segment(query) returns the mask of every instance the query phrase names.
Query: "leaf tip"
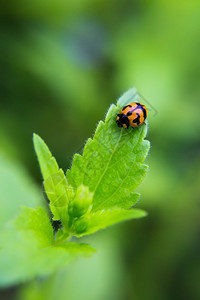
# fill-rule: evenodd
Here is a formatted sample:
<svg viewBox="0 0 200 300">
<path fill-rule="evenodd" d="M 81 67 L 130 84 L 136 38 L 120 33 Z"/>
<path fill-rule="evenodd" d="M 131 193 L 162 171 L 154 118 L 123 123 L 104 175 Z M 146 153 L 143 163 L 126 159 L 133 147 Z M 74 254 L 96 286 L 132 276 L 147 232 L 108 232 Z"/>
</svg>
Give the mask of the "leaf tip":
<svg viewBox="0 0 200 300">
<path fill-rule="evenodd" d="M 33 143 L 36 153 L 37 151 L 37 147 L 40 141 L 41 142 L 42 141 L 41 137 L 35 133 L 33 133 Z"/>
<path fill-rule="evenodd" d="M 139 218 L 142 218 L 148 216 L 148 212 L 142 209 L 137 209 L 140 214 Z"/>
<path fill-rule="evenodd" d="M 121 106 L 123 106 L 131 102 L 137 101 L 136 100 L 136 99 L 138 95 L 138 93 L 136 87 L 131 87 L 133 88 L 128 89 L 126 92 L 121 95 L 117 101 L 117 104 Z"/>
<path fill-rule="evenodd" d="M 35 133 L 33 133 L 33 141 L 34 141 L 39 138 L 39 137 L 40 136 Z"/>
</svg>

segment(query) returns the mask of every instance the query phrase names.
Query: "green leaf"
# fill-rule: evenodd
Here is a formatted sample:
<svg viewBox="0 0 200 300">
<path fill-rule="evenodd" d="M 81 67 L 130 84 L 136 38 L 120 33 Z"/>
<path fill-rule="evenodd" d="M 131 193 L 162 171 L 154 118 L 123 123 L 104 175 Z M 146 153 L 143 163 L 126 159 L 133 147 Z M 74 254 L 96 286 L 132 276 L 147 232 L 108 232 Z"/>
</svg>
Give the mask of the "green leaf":
<svg viewBox="0 0 200 300">
<path fill-rule="evenodd" d="M 32 279 L 36 276 L 47 276 L 58 269 L 63 267 L 77 257 L 82 256 L 89 256 L 96 251 L 88 245 L 75 243 L 62 243 L 56 244 L 54 241 L 54 237 L 52 227 L 49 219 L 45 211 L 41 208 L 34 209 L 23 207 L 21 213 L 14 222 L 10 223 L 9 226 L 0 233 L 0 286 L 7 286 L 27 281 Z"/>
<path fill-rule="evenodd" d="M 103 211 L 98 211 L 91 214 L 87 216 L 84 216 L 78 220 L 74 224 L 76 232 L 76 236 L 81 237 L 79 236 L 87 235 L 91 234 L 99 230 L 123 221 L 133 219 L 140 218 L 145 216 L 148 214 L 144 211 L 139 209 L 134 209 L 124 210 L 120 208 L 116 208 L 118 209 L 111 209 Z"/>
<path fill-rule="evenodd" d="M 44 200 L 40 191 L 36 185 L 30 177 L 28 173 L 18 161 L 18 163 L 11 161 L 0 152 L 0 228 L 7 222 L 13 218 L 19 213 L 19 209 L 20 205 L 25 205 L 31 207 L 35 207 L 39 205 L 44 207 Z"/>
<path fill-rule="evenodd" d="M 50 201 L 50 208 L 54 216 L 53 220 L 61 220 L 63 225 L 67 228 L 68 224 L 68 212 L 67 210 L 70 197 L 73 195 L 73 189 L 68 184 L 66 178 L 62 169 L 59 169 L 58 164 L 45 143 L 38 135 L 34 134 L 33 139 L 35 149 L 38 159 L 43 177 L 44 181 L 44 186 L 47 196 Z"/>
<path fill-rule="evenodd" d="M 145 139 L 148 125 L 144 124 L 137 128 L 121 129 L 116 125 L 116 115 L 125 104 L 136 101 L 139 101 L 136 89 L 133 88 L 122 95 L 118 101 L 117 106 L 112 104 L 106 115 L 105 122 L 100 121 L 95 132 L 93 139 L 88 139 L 83 151 L 83 155 L 75 154 L 71 169 L 67 171 L 66 178 L 63 172 L 58 166 L 55 159 L 42 139 L 38 136 L 34 134 L 34 144 L 43 176 L 45 190 L 50 201 L 50 207 L 54 215 L 54 220 L 61 220 L 64 228 L 59 230 L 56 237 L 58 242 L 63 240 L 71 235 L 80 235 L 89 234 L 123 220 L 144 216 L 146 212 L 129 209 L 139 200 L 140 196 L 135 190 L 142 182 L 147 172 L 148 167 L 143 163 L 148 153 L 150 145 Z"/>
<path fill-rule="evenodd" d="M 42 174 L 44 180 L 48 179 L 50 176 L 58 172 L 59 170 L 58 164 L 57 163 L 55 159 L 52 155 L 49 149 L 45 143 L 37 134 L 33 134 L 33 140 L 34 146 L 37 156 L 40 166 Z"/>
<path fill-rule="evenodd" d="M 104 122 L 100 121 L 97 128 L 93 139 L 88 139 L 83 151 L 83 155 L 75 154 L 71 169 L 67 171 L 67 178 L 68 182 L 75 189 L 82 184 L 89 187 L 90 191 L 94 193 L 93 200 L 93 211 L 112 208 L 114 207 L 127 208 L 131 207 L 138 200 L 139 195 L 132 192 L 142 183 L 147 171 L 148 167 L 143 164 L 149 150 L 150 145 L 148 141 L 144 140 L 147 130 L 147 125 L 144 124 L 137 128 L 122 129 L 118 128 L 115 122 L 117 114 L 122 106 L 130 102 L 138 101 L 138 96 L 135 89 L 131 89 L 120 98 L 117 105 L 111 105 Z"/>
</svg>

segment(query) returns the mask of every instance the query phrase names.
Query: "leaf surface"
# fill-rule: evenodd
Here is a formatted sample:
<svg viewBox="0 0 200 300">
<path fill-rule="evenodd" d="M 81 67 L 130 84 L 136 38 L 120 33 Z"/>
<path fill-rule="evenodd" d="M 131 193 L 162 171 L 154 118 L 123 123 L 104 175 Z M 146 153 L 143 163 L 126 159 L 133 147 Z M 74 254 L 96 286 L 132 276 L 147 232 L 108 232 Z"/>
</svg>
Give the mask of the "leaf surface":
<svg viewBox="0 0 200 300">
<path fill-rule="evenodd" d="M 103 211 L 98 211 L 91 214 L 87 216 L 84 216 L 75 223 L 77 234 L 75 234 L 79 237 L 84 235 L 88 235 L 105 228 L 123 221 L 140 218 L 146 216 L 147 214 L 144 210 L 138 209 L 132 209 L 126 210 L 119 208 L 113 208 L 115 209 L 111 209 Z"/>
<path fill-rule="evenodd" d="M 0 286 L 8 286 L 30 280 L 37 276 L 46 276 L 70 263 L 74 258 L 81 256 L 89 256 L 96 251 L 93 248 L 86 244 L 71 243 L 69 242 L 57 244 L 54 241 L 53 230 L 46 212 L 41 208 L 34 209 L 23 207 L 20 214 L 15 221 L 9 224 L 8 228 L 4 229 L 0 234 Z"/>
<path fill-rule="evenodd" d="M 57 163 L 55 159 L 52 155 L 49 149 L 45 143 L 38 135 L 34 134 L 33 140 L 35 149 L 38 159 L 43 177 L 44 181 L 44 185 L 45 191 L 50 202 L 50 208 L 54 216 L 53 220 L 62 220 L 63 225 L 67 227 L 68 219 L 68 214 L 67 209 L 69 201 L 70 196 L 73 191 L 68 185 L 65 175 L 62 169 L 59 168 Z"/>
<path fill-rule="evenodd" d="M 117 106 L 112 104 L 108 111 L 104 122 L 100 121 L 94 135 L 93 139 L 88 139 L 84 148 L 83 155 L 75 154 L 71 169 L 67 171 L 67 180 L 75 189 L 82 184 L 89 187 L 90 191 L 94 193 L 93 200 L 93 211 L 112 208 L 114 207 L 129 208 L 138 201 L 139 195 L 133 192 L 142 182 L 147 172 L 148 167 L 143 163 L 147 155 L 150 146 L 149 142 L 145 139 L 147 131 L 147 125 L 144 124 L 137 128 L 122 129 L 118 128 L 115 121 L 116 115 L 125 104 L 136 101 L 136 89 L 132 89 L 119 98 Z"/>
</svg>

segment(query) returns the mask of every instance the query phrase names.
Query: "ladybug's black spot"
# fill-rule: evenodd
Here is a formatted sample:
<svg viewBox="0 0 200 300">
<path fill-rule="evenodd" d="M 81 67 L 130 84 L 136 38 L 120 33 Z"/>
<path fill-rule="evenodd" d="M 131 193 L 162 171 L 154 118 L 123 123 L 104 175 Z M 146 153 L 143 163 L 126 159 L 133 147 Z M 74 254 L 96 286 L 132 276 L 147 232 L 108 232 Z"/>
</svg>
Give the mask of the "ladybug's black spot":
<svg viewBox="0 0 200 300">
<path fill-rule="evenodd" d="M 140 123 L 140 117 L 139 113 L 135 113 L 137 114 L 137 119 L 136 117 L 133 121 L 133 123 L 136 123 L 139 127 Z"/>
<path fill-rule="evenodd" d="M 127 115 L 127 116 L 131 116 L 132 114 L 132 112 L 128 112 Z"/>
<path fill-rule="evenodd" d="M 146 114 L 146 109 L 143 108 L 143 115 L 145 121 L 147 115 Z"/>
<path fill-rule="evenodd" d="M 125 106 L 122 108 L 122 112 L 123 111 L 128 107 L 132 107 L 130 104 Z"/>
<path fill-rule="evenodd" d="M 142 104 L 137 102 L 136 104 L 139 106 L 144 106 Z"/>
</svg>

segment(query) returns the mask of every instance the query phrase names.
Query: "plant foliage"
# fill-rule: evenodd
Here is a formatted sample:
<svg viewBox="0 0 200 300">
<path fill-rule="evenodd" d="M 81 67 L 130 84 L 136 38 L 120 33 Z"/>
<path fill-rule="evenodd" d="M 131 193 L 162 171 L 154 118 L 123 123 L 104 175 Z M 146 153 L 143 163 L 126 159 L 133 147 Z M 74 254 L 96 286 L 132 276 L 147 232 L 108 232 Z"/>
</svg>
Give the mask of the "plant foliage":
<svg viewBox="0 0 200 300">
<path fill-rule="evenodd" d="M 10 223 L 9 227 L 2 232 L 0 260 L 1 274 L 0 281 L 1 285 L 7 285 L 32 278 L 37 275 L 43 276 L 66 264 L 78 255 L 91 255 L 95 250 L 88 245 L 68 242 L 71 236 L 81 236 L 88 235 L 114 224 L 127 220 L 145 216 L 146 212 L 140 209 L 132 208 L 140 198 L 140 194 L 136 193 L 135 189 L 141 184 L 147 172 L 148 167 L 143 163 L 149 150 L 149 142 L 145 140 L 147 126 L 143 125 L 138 128 L 121 129 L 115 124 L 116 115 L 122 106 L 133 101 L 137 95 L 135 89 L 131 89 L 118 100 L 117 105 L 111 105 L 106 115 L 105 121 L 100 121 L 92 139 L 87 140 L 82 155 L 74 154 L 71 169 L 65 173 L 58 165 L 44 141 L 38 135 L 34 134 L 34 145 L 43 178 L 44 188 L 49 201 L 49 207 L 53 216 L 53 220 L 59 220 L 63 226 L 54 234 L 50 220 L 46 211 L 42 208 L 33 209 L 24 207 L 16 220 Z"/>
</svg>

